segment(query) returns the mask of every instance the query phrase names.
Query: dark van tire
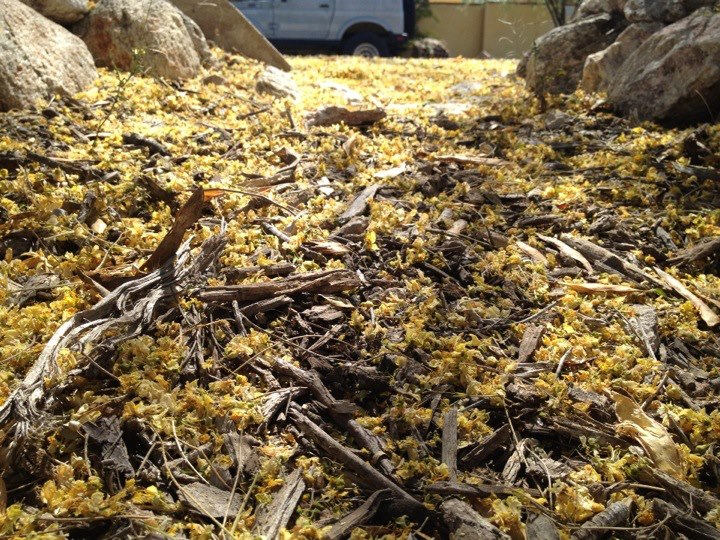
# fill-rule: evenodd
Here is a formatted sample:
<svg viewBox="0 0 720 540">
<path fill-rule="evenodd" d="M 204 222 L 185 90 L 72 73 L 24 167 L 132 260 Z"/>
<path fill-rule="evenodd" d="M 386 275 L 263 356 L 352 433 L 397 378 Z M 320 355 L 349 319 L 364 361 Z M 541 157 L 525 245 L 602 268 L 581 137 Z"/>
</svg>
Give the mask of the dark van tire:
<svg viewBox="0 0 720 540">
<path fill-rule="evenodd" d="M 376 34 L 368 33 L 359 33 L 349 37 L 343 42 L 342 49 L 343 54 L 358 56 L 363 56 L 368 58 L 381 57 L 385 57 L 389 56 L 390 52 L 388 45 L 383 38 Z"/>
</svg>

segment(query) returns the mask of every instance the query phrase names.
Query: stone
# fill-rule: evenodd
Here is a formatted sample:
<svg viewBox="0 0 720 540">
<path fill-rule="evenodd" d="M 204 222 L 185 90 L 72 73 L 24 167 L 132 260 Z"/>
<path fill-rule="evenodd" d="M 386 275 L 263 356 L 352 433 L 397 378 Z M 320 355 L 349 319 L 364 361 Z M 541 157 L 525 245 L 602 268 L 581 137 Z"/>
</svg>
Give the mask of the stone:
<svg viewBox="0 0 720 540">
<path fill-rule="evenodd" d="M 24 3 L 34 9 L 47 18 L 60 24 L 69 24 L 77 22 L 85 16 L 88 12 L 89 8 L 87 0 L 20 0 Z"/>
<path fill-rule="evenodd" d="M 585 92 L 606 92 L 612 85 L 623 64 L 633 51 L 637 48 L 648 38 L 664 26 L 660 23 L 637 23 L 631 25 L 620 34 L 615 42 L 605 49 L 588 56 L 585 62 L 581 86 Z"/>
<path fill-rule="evenodd" d="M 578 7 L 572 17 L 572 21 L 576 21 L 596 15 L 601 14 L 623 13 L 626 0 L 584 0 Z"/>
<path fill-rule="evenodd" d="M 446 58 L 450 57 L 450 53 L 445 43 L 437 39 L 429 38 L 424 38 L 422 39 L 417 39 L 411 42 L 410 56 L 414 58 Z"/>
<path fill-rule="evenodd" d="M 172 4 L 164 0 L 100 0 L 93 11 L 81 22 L 74 29 L 86 43 L 98 66 L 131 71 L 135 70 L 172 80 L 191 78 L 197 75 L 202 64 L 209 55 L 209 50 L 202 32 L 195 23 Z"/>
<path fill-rule="evenodd" d="M 627 0 L 624 7 L 624 13 L 629 22 L 656 22 L 671 23 L 680 20 L 701 7 L 712 6 L 716 0 Z"/>
<path fill-rule="evenodd" d="M 265 70 L 259 73 L 256 82 L 256 88 L 258 92 L 270 94 L 279 97 L 287 97 L 296 98 L 298 93 L 298 88 L 294 80 L 290 74 L 274 67 L 268 65 Z"/>
<path fill-rule="evenodd" d="M 684 125 L 705 121 L 715 122 L 720 111 L 720 13 L 714 13 L 708 9 L 703 9 L 657 32 L 650 37 L 627 58 L 608 93 L 608 103 L 621 113 L 638 117 L 643 120 L 651 120 L 676 125 Z"/>
<path fill-rule="evenodd" d="M 171 0 L 171 2 L 181 10 L 199 26 L 207 39 L 212 41 L 215 45 L 231 53 L 237 53 L 249 58 L 257 60 L 284 71 L 291 71 L 291 67 L 282 55 L 246 18 L 242 13 L 227 0 Z"/>
<path fill-rule="evenodd" d="M 549 93 L 553 94 L 572 93 L 577 87 L 582 77 L 583 68 L 586 58 L 591 54 L 604 49 L 614 42 L 623 27 L 622 22 L 617 17 L 607 14 L 601 14 L 555 28 L 536 40 L 527 57 L 518 68 L 518 74 L 524 73 L 528 87 L 538 94 Z"/>
<path fill-rule="evenodd" d="M 33 107 L 38 100 L 48 99 L 56 95 L 72 95 L 88 87 L 97 76 L 92 56 L 83 42 L 63 27 L 51 21 L 18 0 L 0 0 L 0 110 Z"/>
</svg>

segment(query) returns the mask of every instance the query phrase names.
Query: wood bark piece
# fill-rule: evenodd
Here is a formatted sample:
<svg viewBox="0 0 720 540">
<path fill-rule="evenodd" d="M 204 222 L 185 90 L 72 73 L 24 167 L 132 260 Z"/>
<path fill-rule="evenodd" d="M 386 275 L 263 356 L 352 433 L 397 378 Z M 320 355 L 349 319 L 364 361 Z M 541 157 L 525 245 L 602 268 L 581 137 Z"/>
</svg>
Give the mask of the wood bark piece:
<svg viewBox="0 0 720 540">
<path fill-rule="evenodd" d="M 444 419 L 442 435 L 442 439 L 441 462 L 447 466 L 450 480 L 451 482 L 455 482 L 457 478 L 457 440 L 458 418 L 458 410 L 454 407 L 444 414 Z"/>
<path fill-rule="evenodd" d="M 632 498 L 628 497 L 620 501 L 611 504 L 603 511 L 595 515 L 572 534 L 571 540 L 599 540 L 604 537 L 615 528 L 628 526 L 630 521 L 632 508 L 634 504 Z"/>
<path fill-rule="evenodd" d="M 305 489 L 305 484 L 301 476 L 301 469 L 297 469 L 287 477 L 283 486 L 274 496 L 272 502 L 268 505 L 263 507 L 258 510 L 255 524 L 253 530 L 254 533 L 269 539 L 273 539 L 278 538 L 281 530 L 286 528 Z"/>
<path fill-rule="evenodd" d="M 342 222 L 348 221 L 362 214 L 366 211 L 369 201 L 374 198 L 376 194 L 383 186 L 378 184 L 374 184 L 367 187 L 354 199 L 346 210 L 339 216 L 339 220 Z"/>
<path fill-rule="evenodd" d="M 580 252 L 558 239 L 543 235 L 538 234 L 538 237 L 545 242 L 553 245 L 564 255 L 576 261 L 591 275 L 594 271 L 592 266 L 589 262 Z"/>
<path fill-rule="evenodd" d="M 356 442 L 370 452 L 373 462 L 377 464 L 385 474 L 393 475 L 395 470 L 390 460 L 386 454 L 377 437 L 371 433 L 348 415 L 354 412 L 355 406 L 351 403 L 335 399 L 316 373 L 303 370 L 281 359 L 277 359 L 272 367 L 273 371 L 293 380 L 303 386 L 307 387 L 317 400 L 328 409 L 333 421 L 352 435 Z"/>
<path fill-rule="evenodd" d="M 262 300 L 280 295 L 291 296 L 303 293 L 319 294 L 317 293 L 330 294 L 357 289 L 361 283 L 356 274 L 348 270 L 331 270 L 327 271 L 309 272 L 273 281 L 243 285 L 207 287 L 196 294 L 203 301 L 217 303 L 235 301 L 246 303 Z"/>
<path fill-rule="evenodd" d="M 510 441 L 511 437 L 511 430 L 509 424 L 505 424 L 491 434 L 485 437 L 477 443 L 471 446 L 469 450 L 466 448 L 460 460 L 460 464 L 463 469 L 468 469 L 476 466 L 482 464 L 485 459 L 500 447 Z"/>
<path fill-rule="evenodd" d="M 296 266 L 290 263 L 284 262 L 274 264 L 265 266 L 252 266 L 240 268 L 231 268 L 222 273 L 226 274 L 230 280 L 238 281 L 254 275 L 264 275 L 270 277 L 284 277 L 289 275 L 296 271 Z"/>
<path fill-rule="evenodd" d="M 114 472 L 125 478 L 132 477 L 135 475 L 135 471 L 130 461 L 127 447 L 123 439 L 123 433 L 120 421 L 117 416 L 112 416 L 108 417 L 101 417 L 96 422 L 83 424 L 83 429 L 88 436 L 89 440 L 97 444 L 101 447 L 100 456 L 100 465 L 105 473 L 110 472 Z"/>
<path fill-rule="evenodd" d="M 639 304 L 631 306 L 636 315 L 629 319 L 630 325 L 638 336 L 644 343 L 651 357 L 658 354 L 661 341 L 659 331 L 659 324 L 657 312 L 652 306 L 646 305 Z"/>
<path fill-rule="evenodd" d="M 232 493 L 201 482 L 196 482 L 186 485 L 180 486 L 178 495 L 181 501 L 196 513 L 213 518 L 223 518 L 226 514 L 231 515 L 236 515 L 242 505 L 242 497 L 237 494 L 231 498 Z"/>
<path fill-rule="evenodd" d="M 303 433 L 319 447 L 326 452 L 328 457 L 342 464 L 356 474 L 358 480 L 364 487 L 374 490 L 389 489 L 400 503 L 404 504 L 410 513 L 426 513 L 423 505 L 398 485 L 393 482 L 347 448 L 338 442 L 302 413 L 296 405 L 290 408 L 290 418 L 297 427 Z"/>
<path fill-rule="evenodd" d="M 382 504 L 392 497 L 392 492 L 388 489 L 375 491 L 360 507 L 346 515 L 336 522 L 328 532 L 323 536 L 327 540 L 340 540 L 349 536 L 353 530 L 364 525 L 373 519 Z"/>
<path fill-rule="evenodd" d="M 135 133 L 131 133 L 122 135 L 123 143 L 128 145 L 145 148 L 149 151 L 149 155 L 152 156 L 157 154 L 163 156 L 169 156 L 170 154 L 167 148 L 158 141 L 151 138 L 142 137 Z"/>
<path fill-rule="evenodd" d="M 443 518 L 449 530 L 449 540 L 510 540 L 510 537 L 501 531 L 478 513 L 468 504 L 458 499 L 457 499 L 449 499 L 441 504 L 440 508 Z"/>
<path fill-rule="evenodd" d="M 669 264 L 680 266 L 696 261 L 709 258 L 714 255 L 720 252 L 720 237 L 711 237 L 701 240 L 696 244 L 687 248 L 678 251 L 675 256 L 668 260 Z"/>
<path fill-rule="evenodd" d="M 538 346 L 540 341 L 546 330 L 545 326 L 539 325 L 529 325 L 525 330 L 522 340 L 519 347 L 518 358 L 518 363 L 526 363 L 533 355 Z"/>
<path fill-rule="evenodd" d="M 645 274 L 641 268 L 624 260 L 609 250 L 588 240 L 565 234 L 561 236 L 563 241 L 574 248 L 588 259 L 601 263 L 618 274 L 627 278 L 636 283 L 641 283 L 646 280 L 654 281 L 654 278 Z"/>
<path fill-rule="evenodd" d="M 664 488 L 668 494 L 674 497 L 678 503 L 682 504 L 687 511 L 696 511 L 704 514 L 716 508 L 720 507 L 720 500 L 715 495 L 677 479 L 670 475 L 656 468 L 648 468 L 642 470 L 638 475 L 638 479 L 642 482 L 647 484 L 654 485 Z"/>
<path fill-rule="evenodd" d="M 219 194 L 199 188 L 193 192 L 190 198 L 179 211 L 171 228 L 147 261 L 142 266 L 140 270 L 150 272 L 156 270 L 166 263 L 177 251 L 183 239 L 184 233 L 200 219 L 204 203 Z"/>
<path fill-rule="evenodd" d="M 668 526 L 673 532 L 682 534 L 687 538 L 694 540 L 716 540 L 720 539 L 720 531 L 709 523 L 703 520 L 696 518 L 661 499 L 653 499 L 653 511 L 657 520 L 662 520 L 669 517 Z"/>
<path fill-rule="evenodd" d="M 512 486 L 502 485 L 474 484 L 447 482 L 437 482 L 427 486 L 426 491 L 430 493 L 434 493 L 442 495 L 458 495 L 468 497 L 484 498 L 492 495 L 497 496 L 509 496 L 516 495 L 521 492 L 529 495 L 533 497 L 537 497 L 541 496 L 541 492 L 535 489 L 529 488 L 520 488 Z"/>
</svg>

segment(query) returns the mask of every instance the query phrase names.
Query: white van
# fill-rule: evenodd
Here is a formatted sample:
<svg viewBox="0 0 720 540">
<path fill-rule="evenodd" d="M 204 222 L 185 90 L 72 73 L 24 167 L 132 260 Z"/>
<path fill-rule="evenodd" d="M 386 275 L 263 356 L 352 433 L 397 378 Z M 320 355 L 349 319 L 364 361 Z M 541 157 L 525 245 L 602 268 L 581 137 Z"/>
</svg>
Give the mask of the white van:
<svg viewBox="0 0 720 540">
<path fill-rule="evenodd" d="M 370 57 L 387 56 L 398 51 L 412 35 L 415 23 L 415 0 L 233 0 L 233 4 L 274 44 L 280 48 L 320 48 L 348 54 Z"/>
</svg>

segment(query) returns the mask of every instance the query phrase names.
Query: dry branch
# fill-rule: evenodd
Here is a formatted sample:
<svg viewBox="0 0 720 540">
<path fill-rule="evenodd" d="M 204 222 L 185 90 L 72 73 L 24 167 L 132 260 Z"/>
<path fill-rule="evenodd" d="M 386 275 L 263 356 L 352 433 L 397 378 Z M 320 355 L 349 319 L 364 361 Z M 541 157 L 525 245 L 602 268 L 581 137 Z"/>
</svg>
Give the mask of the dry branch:
<svg viewBox="0 0 720 540">
<path fill-rule="evenodd" d="M 353 272 L 346 270 L 330 270 L 326 271 L 311 272 L 273 281 L 243 285 L 208 287 L 197 293 L 198 298 L 204 301 L 216 303 L 235 301 L 246 303 L 253 302 L 281 295 L 292 296 L 303 293 L 328 294 L 353 290 L 361 286 L 358 278 Z"/>
</svg>

